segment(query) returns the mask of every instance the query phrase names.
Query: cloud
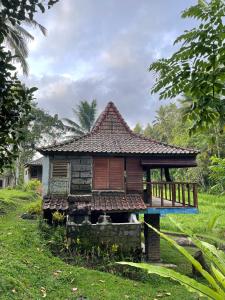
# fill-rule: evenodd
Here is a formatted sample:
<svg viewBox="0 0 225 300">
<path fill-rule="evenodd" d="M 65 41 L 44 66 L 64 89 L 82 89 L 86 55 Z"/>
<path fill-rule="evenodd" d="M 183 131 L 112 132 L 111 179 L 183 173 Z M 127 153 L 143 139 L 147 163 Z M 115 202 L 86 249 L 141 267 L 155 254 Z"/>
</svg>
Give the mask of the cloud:
<svg viewBox="0 0 225 300">
<path fill-rule="evenodd" d="M 50 11 L 38 17 L 38 21 L 48 28 L 47 39 L 38 34 L 35 44 L 31 44 L 29 61 L 30 67 L 30 77 L 26 80 L 28 84 L 38 86 L 37 100 L 40 106 L 52 113 L 57 113 L 63 117 L 72 117 L 72 109 L 79 101 L 84 99 L 91 100 L 95 98 L 98 102 L 99 111 L 103 109 L 108 101 L 114 100 L 128 122 L 132 127 L 138 121 L 145 124 L 153 119 L 157 108 L 164 102 L 159 102 L 156 95 L 152 96 L 149 91 L 153 83 L 153 75 L 147 71 L 150 63 L 159 58 L 169 56 L 175 49 L 172 45 L 175 38 L 194 23 L 181 20 L 180 11 L 196 2 L 192 0 L 184 1 L 175 0 L 167 1 L 160 0 L 156 1 L 150 0 L 125 0 L 121 1 L 109 0 L 105 1 L 99 0 L 69 0 L 58 2 Z"/>
</svg>

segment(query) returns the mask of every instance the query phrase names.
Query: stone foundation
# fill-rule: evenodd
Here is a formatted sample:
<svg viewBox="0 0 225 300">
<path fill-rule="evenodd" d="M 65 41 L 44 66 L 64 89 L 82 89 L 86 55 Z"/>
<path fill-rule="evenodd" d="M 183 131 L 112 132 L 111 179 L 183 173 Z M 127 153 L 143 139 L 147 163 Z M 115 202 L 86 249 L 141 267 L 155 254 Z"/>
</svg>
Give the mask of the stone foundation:
<svg viewBox="0 0 225 300">
<path fill-rule="evenodd" d="M 141 224 L 129 223 L 122 223 L 100 224 L 76 224 L 72 222 L 67 222 L 67 236 L 70 238 L 79 239 L 81 244 L 87 243 L 90 245 L 99 245 L 104 244 L 109 246 L 115 244 L 119 246 L 122 251 L 127 252 L 136 250 L 141 248 Z"/>
</svg>

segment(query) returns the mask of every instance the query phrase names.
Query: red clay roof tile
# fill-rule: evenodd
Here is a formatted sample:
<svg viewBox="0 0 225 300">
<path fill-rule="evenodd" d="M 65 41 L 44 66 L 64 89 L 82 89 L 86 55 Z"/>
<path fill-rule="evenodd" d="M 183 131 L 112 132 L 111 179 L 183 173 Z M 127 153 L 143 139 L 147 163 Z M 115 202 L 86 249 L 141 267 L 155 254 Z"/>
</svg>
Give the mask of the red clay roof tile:
<svg viewBox="0 0 225 300">
<path fill-rule="evenodd" d="M 134 133 L 129 127 L 122 117 L 115 105 L 111 102 L 109 102 L 104 111 L 100 115 L 95 124 L 91 132 L 79 138 L 75 138 L 72 140 L 66 142 L 45 147 L 38 149 L 38 151 L 42 153 L 55 152 L 92 153 L 102 153 L 125 154 L 170 154 L 174 155 L 181 154 L 189 154 L 196 155 L 198 151 L 170 145 L 160 142 L 151 139 Z"/>
</svg>

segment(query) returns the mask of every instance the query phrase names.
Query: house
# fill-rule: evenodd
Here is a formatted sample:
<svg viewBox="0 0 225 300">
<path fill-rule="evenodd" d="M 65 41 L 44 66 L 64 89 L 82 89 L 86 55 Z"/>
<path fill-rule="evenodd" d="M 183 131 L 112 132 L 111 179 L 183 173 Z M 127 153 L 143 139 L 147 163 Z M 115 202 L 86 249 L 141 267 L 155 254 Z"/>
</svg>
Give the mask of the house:
<svg viewBox="0 0 225 300">
<path fill-rule="evenodd" d="M 160 228 L 160 215 L 172 213 L 198 213 L 197 188 L 195 183 L 179 182 L 173 182 L 170 175 L 170 168 L 180 168 L 195 167 L 197 151 L 192 149 L 187 149 L 162 143 L 134 133 L 129 127 L 114 104 L 110 101 L 99 117 L 89 134 L 68 141 L 39 149 L 39 151 L 43 156 L 43 178 L 42 182 L 44 191 L 43 207 L 44 215 L 48 220 L 56 209 L 68 215 L 67 226 L 69 233 L 82 232 L 81 228 L 89 226 L 89 231 L 83 234 L 90 239 L 94 236 L 97 241 L 104 239 L 117 243 L 122 247 L 140 247 L 141 241 L 141 227 L 136 218 L 136 214 L 144 214 L 144 220 L 157 228 Z M 148 260 L 160 260 L 160 241 L 158 236 L 145 225 L 144 233 L 145 237 L 145 251 Z M 152 170 L 160 170 L 161 178 L 157 183 L 151 179 Z M 81 223 L 88 225 L 82 227 Z"/>
<path fill-rule="evenodd" d="M 24 181 L 26 184 L 29 180 L 33 179 L 37 179 L 42 182 L 42 171 L 43 157 L 37 159 L 25 164 L 24 167 Z"/>
</svg>

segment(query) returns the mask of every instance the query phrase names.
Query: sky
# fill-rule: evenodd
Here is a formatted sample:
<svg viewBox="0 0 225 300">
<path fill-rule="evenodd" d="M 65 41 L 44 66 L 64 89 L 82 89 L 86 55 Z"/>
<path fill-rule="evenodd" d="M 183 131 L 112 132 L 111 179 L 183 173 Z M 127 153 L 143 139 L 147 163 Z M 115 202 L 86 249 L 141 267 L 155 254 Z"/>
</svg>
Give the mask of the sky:
<svg viewBox="0 0 225 300">
<path fill-rule="evenodd" d="M 116 105 L 128 123 L 132 128 L 138 121 L 143 125 L 153 121 L 157 109 L 167 101 L 158 101 L 158 95 L 151 95 L 151 88 L 154 82 L 154 75 L 148 71 L 149 65 L 156 59 L 169 57 L 176 49 L 173 45 L 174 40 L 185 30 L 193 27 L 193 21 L 189 19 L 181 19 L 180 12 L 197 2 L 193 0 L 61 0 L 44 14 L 36 14 L 36 20 L 46 27 L 48 32 L 46 38 L 37 30 L 30 30 L 36 39 L 29 44 L 29 76 L 22 79 L 30 86 L 35 86 L 39 89 L 36 93 L 36 100 L 40 106 L 52 114 L 58 114 L 61 118 L 66 117 L 73 118 L 72 108 L 76 106 L 81 100 L 88 100 L 97 99 L 99 114 L 109 101 L 113 101 Z"/>
</svg>

